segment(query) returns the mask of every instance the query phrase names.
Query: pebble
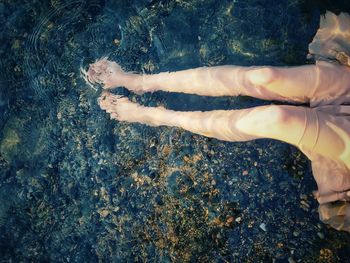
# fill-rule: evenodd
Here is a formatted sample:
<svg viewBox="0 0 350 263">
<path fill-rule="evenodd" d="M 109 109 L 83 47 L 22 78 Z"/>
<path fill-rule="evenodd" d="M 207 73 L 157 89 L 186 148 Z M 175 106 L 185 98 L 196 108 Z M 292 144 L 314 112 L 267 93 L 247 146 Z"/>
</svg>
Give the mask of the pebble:
<svg viewBox="0 0 350 263">
<path fill-rule="evenodd" d="M 265 232 L 267 232 L 266 224 L 264 223 L 262 223 L 258 226 Z"/>
<path fill-rule="evenodd" d="M 108 216 L 109 215 L 109 211 L 105 209 L 104 209 L 100 211 L 99 210 L 99 214 L 102 215 L 100 216 L 104 218 Z"/>
<path fill-rule="evenodd" d="M 230 186 L 231 185 L 233 184 L 231 183 L 235 183 L 239 181 L 239 178 L 236 176 L 232 176 L 231 179 L 230 183 L 231 182 Z"/>
<path fill-rule="evenodd" d="M 231 216 L 227 218 L 226 222 L 227 224 L 231 224 L 234 220 L 234 217 Z"/>
<path fill-rule="evenodd" d="M 316 234 L 318 235 L 320 239 L 324 239 L 325 237 L 323 233 L 319 232 Z"/>
<path fill-rule="evenodd" d="M 303 200 L 302 199 L 300 203 L 304 206 L 308 208 L 311 206 L 305 201 Z"/>
<path fill-rule="evenodd" d="M 297 231 L 294 231 L 293 234 L 294 237 L 297 237 L 301 234 Z"/>
</svg>

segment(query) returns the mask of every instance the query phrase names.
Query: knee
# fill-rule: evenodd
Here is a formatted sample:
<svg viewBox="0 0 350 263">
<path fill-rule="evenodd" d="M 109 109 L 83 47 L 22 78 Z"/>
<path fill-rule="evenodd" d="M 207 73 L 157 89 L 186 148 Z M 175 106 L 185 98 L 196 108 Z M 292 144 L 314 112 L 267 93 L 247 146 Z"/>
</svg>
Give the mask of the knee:
<svg viewBox="0 0 350 263">
<path fill-rule="evenodd" d="M 262 119 L 265 120 L 271 124 L 282 123 L 288 123 L 290 115 L 288 110 L 287 107 L 283 106 L 271 105 L 269 107 L 268 105 L 264 111 L 263 109 L 262 115 L 263 113 Z"/>
<path fill-rule="evenodd" d="M 236 127 L 240 130 L 244 132 L 251 133 L 258 135 L 265 135 L 265 133 L 270 131 L 275 128 L 278 124 L 282 123 L 287 122 L 288 116 L 286 112 L 283 107 L 274 105 L 263 107 L 259 107 L 252 110 L 247 114 L 243 116 L 236 124 Z"/>
<path fill-rule="evenodd" d="M 248 79 L 252 82 L 251 83 L 259 85 L 265 85 L 270 83 L 277 79 L 278 75 L 277 69 L 273 67 L 258 67 L 260 68 L 255 68 L 248 71 L 247 74 Z"/>
<path fill-rule="evenodd" d="M 258 130 L 260 128 L 260 135 L 266 137 L 285 141 L 292 144 L 298 143 L 301 137 L 304 128 L 305 118 L 305 111 L 301 108 L 296 108 L 292 106 L 285 105 L 279 106 L 275 105 L 271 105 L 266 107 L 262 112 L 256 125 Z"/>
<path fill-rule="evenodd" d="M 236 124 L 237 129 L 247 133 L 253 135 L 263 138 L 269 138 L 283 141 L 297 145 L 300 139 L 303 134 L 305 115 L 304 109 L 291 106 L 280 106 L 272 105 L 268 106 L 255 108 L 241 118 Z"/>
<path fill-rule="evenodd" d="M 265 107 L 260 110 L 253 113 L 255 116 L 254 118 L 254 122 L 258 125 L 273 125 L 277 123 L 289 122 L 288 121 L 288 116 L 287 111 L 284 106 L 270 105 Z"/>
<path fill-rule="evenodd" d="M 270 128 L 276 130 L 283 132 L 287 132 L 291 129 L 298 127 L 302 124 L 304 124 L 305 113 L 302 108 L 294 108 L 294 106 L 284 105 L 280 106 L 276 105 L 271 105 L 266 107 L 266 108 L 262 113 L 261 119 L 266 121 Z"/>
</svg>

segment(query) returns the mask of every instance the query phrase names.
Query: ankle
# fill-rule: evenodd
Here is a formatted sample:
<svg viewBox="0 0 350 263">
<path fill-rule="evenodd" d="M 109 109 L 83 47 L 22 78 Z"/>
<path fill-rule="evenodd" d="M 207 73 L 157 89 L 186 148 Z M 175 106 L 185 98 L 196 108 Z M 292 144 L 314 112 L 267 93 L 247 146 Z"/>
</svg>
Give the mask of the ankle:
<svg viewBox="0 0 350 263">
<path fill-rule="evenodd" d="M 142 76 L 134 73 L 126 73 L 122 80 L 122 86 L 123 86 L 127 88 L 133 90 L 139 90 L 142 86 Z"/>
<path fill-rule="evenodd" d="M 165 109 L 164 107 L 160 106 L 158 107 L 145 107 L 142 109 L 143 111 L 141 114 L 142 122 L 151 126 L 163 126 L 161 125 L 172 126 L 173 124 L 174 117 L 173 111 Z"/>
</svg>

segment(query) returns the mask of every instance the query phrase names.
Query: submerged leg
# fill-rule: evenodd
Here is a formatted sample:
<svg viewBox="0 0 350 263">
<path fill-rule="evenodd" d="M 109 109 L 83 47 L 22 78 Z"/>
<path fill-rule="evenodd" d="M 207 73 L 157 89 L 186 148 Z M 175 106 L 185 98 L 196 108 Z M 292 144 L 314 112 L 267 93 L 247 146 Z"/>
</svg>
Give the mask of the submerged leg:
<svg viewBox="0 0 350 263">
<path fill-rule="evenodd" d="M 229 66 L 203 67 L 173 72 L 165 72 L 157 74 L 147 75 L 148 74 L 141 75 L 122 71 L 120 66 L 113 62 L 106 59 L 102 59 L 91 65 L 88 71 L 88 77 L 91 82 L 97 82 L 103 84 L 106 89 L 123 86 L 137 93 L 151 92 L 159 90 L 171 92 L 179 92 L 195 94 L 207 96 L 230 96 L 245 95 L 270 100 L 278 100 L 300 102 L 309 102 L 317 92 L 321 92 L 320 96 L 326 97 L 331 93 L 341 90 L 344 86 L 348 87 L 350 82 L 350 70 L 345 67 L 324 62 L 316 65 L 308 65 L 296 67 L 251 67 Z"/>
<path fill-rule="evenodd" d="M 102 84 L 105 89 L 109 89 L 122 86 L 137 93 L 153 92 L 159 90 L 171 92 L 178 92 L 202 95 L 207 96 L 236 96 L 244 93 L 240 88 L 251 85 L 245 76 L 249 68 L 230 66 L 204 67 L 173 72 L 164 72 L 150 75 L 144 74 L 143 75 L 132 73 L 124 72 L 117 63 L 105 59 L 101 59 L 90 65 L 87 75 L 90 82 Z M 266 74 L 265 78 L 267 83 L 271 77 Z"/>
<path fill-rule="evenodd" d="M 169 110 L 162 107 L 145 107 L 132 102 L 125 98 L 121 98 L 106 92 L 99 101 L 101 108 L 110 113 L 112 118 L 122 121 L 133 122 L 137 122 L 154 126 L 176 126 L 201 135 L 227 141 L 245 141 L 260 138 L 268 138 L 280 140 L 294 145 L 304 150 L 310 150 L 328 157 L 334 158 L 341 156 L 344 150 L 344 142 L 334 130 L 326 123 L 328 120 L 326 114 L 318 113 L 315 110 L 303 107 L 287 106 L 279 106 L 271 105 L 239 110 L 218 110 L 203 112 L 199 111 L 189 112 L 181 112 Z"/>
</svg>

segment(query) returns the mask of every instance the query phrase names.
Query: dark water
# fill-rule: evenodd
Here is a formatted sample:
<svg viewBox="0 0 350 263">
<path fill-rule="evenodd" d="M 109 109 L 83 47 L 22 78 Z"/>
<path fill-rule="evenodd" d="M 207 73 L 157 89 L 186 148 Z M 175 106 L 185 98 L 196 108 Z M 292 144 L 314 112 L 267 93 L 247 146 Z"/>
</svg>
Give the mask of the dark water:
<svg viewBox="0 0 350 263">
<path fill-rule="evenodd" d="M 19 1 L 1 0 L 0 5 L 0 251 L 1 262 L 273 262 L 349 262 L 350 248 L 350 235 L 329 228 L 318 220 L 317 205 L 311 193 L 315 188 L 308 160 L 292 146 L 271 140 L 261 140 L 244 143 L 228 143 L 195 135 L 180 129 L 167 127 L 155 128 L 113 121 L 98 107 L 96 100 L 100 92 L 87 85 L 79 72 L 97 58 L 108 56 L 128 70 L 151 73 L 195 67 L 227 64 L 248 65 L 294 65 L 306 63 L 307 46 L 317 30 L 320 12 L 330 8 L 338 12 L 346 8 L 345 1 L 304 2 L 296 0 L 269 1 L 265 0 L 216 1 L 212 0 L 120 1 L 81 0 Z M 232 98 L 204 98 L 189 95 L 158 93 L 136 96 L 121 88 L 118 92 L 124 94 L 147 106 L 162 105 L 177 110 L 235 109 L 268 103 L 246 97 Z"/>
</svg>

